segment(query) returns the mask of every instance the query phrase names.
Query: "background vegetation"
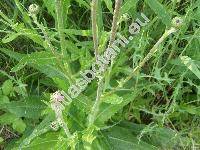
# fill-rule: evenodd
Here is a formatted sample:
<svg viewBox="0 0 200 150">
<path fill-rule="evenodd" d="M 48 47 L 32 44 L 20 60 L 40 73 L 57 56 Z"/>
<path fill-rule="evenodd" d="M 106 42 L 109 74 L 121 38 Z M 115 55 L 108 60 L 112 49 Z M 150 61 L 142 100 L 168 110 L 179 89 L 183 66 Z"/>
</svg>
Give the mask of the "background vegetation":
<svg viewBox="0 0 200 150">
<path fill-rule="evenodd" d="M 74 99 L 72 103 L 65 108 L 63 116 L 72 136 L 67 137 L 62 127 L 55 131 L 49 126 L 55 119 L 55 114 L 50 105 L 50 95 L 58 90 L 67 91 L 72 81 L 80 76 L 80 72 L 90 68 L 95 59 L 93 47 L 94 28 L 92 31 L 91 0 L 35 0 L 0 0 L 0 86 L 0 149 L 22 149 L 27 150 L 58 149 L 127 150 L 149 150 L 153 149 L 168 150 L 200 150 L 200 51 L 200 33 L 199 29 L 200 19 L 200 0 L 123 0 L 120 9 L 120 16 L 118 20 L 118 32 L 128 38 L 128 27 L 143 12 L 151 20 L 127 46 L 123 48 L 106 73 L 102 75 L 103 86 L 99 84 L 99 78 L 95 79 L 78 98 Z M 98 29 L 99 53 L 103 53 L 108 45 L 112 24 L 115 0 L 99 0 L 96 6 L 96 14 Z M 167 37 L 157 48 L 157 52 L 153 54 L 151 59 L 142 66 L 129 81 L 117 90 L 113 90 L 127 78 L 139 64 L 164 33 L 172 26 L 171 22 L 173 18 L 178 16 L 183 19 L 182 25 L 176 33 Z M 100 85 L 103 91 L 100 95 L 107 95 L 100 99 L 100 106 L 94 121 L 88 125 L 88 116 L 94 115 L 91 111 Z M 28 9 L 31 4 L 37 4 L 40 8 L 34 20 Z"/>
</svg>

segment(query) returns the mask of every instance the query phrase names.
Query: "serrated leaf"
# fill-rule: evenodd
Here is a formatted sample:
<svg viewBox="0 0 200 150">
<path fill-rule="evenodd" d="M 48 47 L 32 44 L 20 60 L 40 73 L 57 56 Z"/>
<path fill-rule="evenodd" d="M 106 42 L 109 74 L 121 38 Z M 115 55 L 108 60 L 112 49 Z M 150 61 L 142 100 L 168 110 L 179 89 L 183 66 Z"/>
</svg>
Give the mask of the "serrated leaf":
<svg viewBox="0 0 200 150">
<path fill-rule="evenodd" d="M 22 58 L 16 66 L 11 69 L 12 72 L 16 72 L 22 69 L 22 67 L 23 69 L 25 65 L 29 64 L 33 65 L 34 64 L 36 66 L 41 66 L 47 64 L 54 64 L 54 62 L 56 58 L 57 57 L 53 56 L 51 52 L 41 51 L 43 52 L 34 52 L 30 54 L 29 54 Z"/>
<path fill-rule="evenodd" d="M 200 116 L 200 107 L 198 107 L 191 105 L 182 105 L 184 106 L 179 106 L 179 107 L 178 111 L 182 112 L 186 112 L 193 115 L 197 115 Z"/>
<path fill-rule="evenodd" d="M 7 34 L 2 40 L 3 43 L 8 43 L 14 40 L 19 36 L 22 34 L 20 33 L 9 33 L 11 34 Z"/>
<path fill-rule="evenodd" d="M 41 35 L 40 35 L 34 30 L 33 30 L 26 28 L 24 24 L 22 23 L 18 24 L 17 22 L 13 27 L 14 29 L 17 33 L 18 34 L 25 36 L 33 41 L 38 44 L 42 46 L 43 46 L 43 41 L 44 41 Z"/>
<path fill-rule="evenodd" d="M 43 65 L 36 64 L 38 63 L 33 61 L 35 60 L 32 60 L 33 63 L 29 63 L 27 64 L 34 68 L 38 70 L 46 75 L 51 78 L 56 77 L 66 80 L 68 79 L 64 73 L 55 66 L 49 65 L 48 61 L 48 57 L 47 60 L 42 63 Z M 25 61 L 19 64 L 17 65 L 19 65 L 19 69 L 23 68 L 23 64 L 27 62 L 28 60 L 27 55 L 18 53 L 16 52 L 14 52 L 8 49 L 0 48 L 0 52 L 1 51 L 12 58 L 13 58 L 18 61 L 22 60 L 23 58 L 25 59 L 26 57 L 26 60 L 23 60 Z M 16 70 L 18 69 L 16 65 Z M 37 57 L 36 55 L 33 57 Z M 37 61 L 39 62 L 42 60 Z M 46 65 L 43 64 L 46 63 Z M 49 53 L 48 51 L 47 53 Z"/>
<path fill-rule="evenodd" d="M 21 59 L 26 56 L 26 54 L 22 54 L 12 51 L 8 49 L 2 48 L 0 48 L 0 52 L 1 51 L 10 57 L 13 58 L 18 61 Z"/>
<path fill-rule="evenodd" d="M 42 103 L 38 97 L 28 97 L 27 101 L 13 101 L 7 104 L 5 104 L 2 106 L 0 106 L 0 109 L 5 109 L 19 117 L 24 117 L 36 119 L 40 117 L 42 110 L 44 110 L 46 108 L 45 104 Z"/>
</svg>

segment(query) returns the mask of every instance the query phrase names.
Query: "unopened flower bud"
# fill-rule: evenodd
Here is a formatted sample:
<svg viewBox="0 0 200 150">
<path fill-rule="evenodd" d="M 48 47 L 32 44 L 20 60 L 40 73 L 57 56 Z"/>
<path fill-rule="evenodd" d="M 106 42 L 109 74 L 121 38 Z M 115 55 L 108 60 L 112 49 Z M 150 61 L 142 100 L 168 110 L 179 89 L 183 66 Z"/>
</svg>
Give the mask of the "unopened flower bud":
<svg viewBox="0 0 200 150">
<path fill-rule="evenodd" d="M 32 4 L 28 7 L 30 8 L 28 9 L 30 14 L 33 15 L 37 15 L 39 12 L 39 6 L 36 4 Z"/>
<path fill-rule="evenodd" d="M 184 21 L 183 20 L 181 17 L 177 17 L 173 18 L 172 22 L 172 26 L 176 28 L 180 28 L 183 24 Z"/>
</svg>

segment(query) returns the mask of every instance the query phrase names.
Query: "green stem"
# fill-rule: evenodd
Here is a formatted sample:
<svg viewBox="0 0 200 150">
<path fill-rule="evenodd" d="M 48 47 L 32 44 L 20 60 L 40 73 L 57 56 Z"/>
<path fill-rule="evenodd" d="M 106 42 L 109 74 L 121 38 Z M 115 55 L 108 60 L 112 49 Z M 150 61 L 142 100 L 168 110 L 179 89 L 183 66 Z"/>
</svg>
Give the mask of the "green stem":
<svg viewBox="0 0 200 150">
<path fill-rule="evenodd" d="M 122 3 L 122 0 L 116 0 L 115 4 L 115 8 L 114 13 L 112 24 L 111 33 L 110 39 L 108 47 L 112 47 L 111 46 L 115 40 L 117 31 L 117 26 L 118 28 L 117 24 L 119 19 L 120 12 L 120 8 Z"/>
<path fill-rule="evenodd" d="M 98 4 L 98 0 L 92 0 L 91 7 L 91 11 L 92 25 L 92 29 L 93 37 L 94 47 L 96 60 L 97 60 L 98 52 L 98 32 L 97 17 L 97 12 Z"/>
<path fill-rule="evenodd" d="M 96 99 L 91 111 L 91 113 L 90 113 L 88 121 L 89 121 L 89 126 L 93 125 L 96 117 L 99 110 L 99 108 L 101 101 L 100 102 L 101 98 L 100 100 L 102 94 L 104 82 L 103 78 L 99 78 L 98 86 Z"/>
<path fill-rule="evenodd" d="M 91 111 L 90 115 L 89 116 L 89 125 L 90 127 L 93 123 L 94 124 L 96 116 L 97 116 L 101 102 L 101 99 L 100 99 L 103 92 L 104 86 L 104 81 L 103 77 L 99 77 L 99 79 L 97 93 L 96 99 Z M 117 30 L 117 24 L 119 17 L 120 8 L 122 1 L 123 0 L 116 0 L 114 13 L 112 25 L 111 34 L 109 44 L 108 48 L 109 46 L 110 48 L 115 39 Z M 96 12 L 94 11 L 97 6 L 97 0 L 93 0 L 92 7 L 92 17 L 93 35 L 93 39 L 95 44 L 94 45 L 95 48 L 98 48 L 98 39 L 97 41 L 98 35 L 97 37 L 96 20 Z M 96 51 L 95 55 L 97 56 L 98 53 Z M 113 63 L 111 61 L 111 66 L 110 71 Z M 96 45 L 97 47 L 95 47 Z"/>
<path fill-rule="evenodd" d="M 52 45 L 50 40 L 45 29 L 43 25 L 40 24 L 37 20 L 37 16 L 35 15 L 31 15 L 31 16 L 33 19 L 33 21 L 42 32 L 47 43 L 47 45 L 53 54 L 56 56 L 54 46 Z"/>
<path fill-rule="evenodd" d="M 62 54 L 64 55 L 65 49 L 65 36 L 63 31 L 64 27 L 63 15 L 62 10 L 62 0 L 56 0 L 56 12 L 57 24 L 57 28 L 60 39 L 60 43 L 61 49 Z"/>
<path fill-rule="evenodd" d="M 109 43 L 108 47 L 112 47 L 111 46 L 115 40 L 117 31 L 119 16 L 120 18 L 120 9 L 122 2 L 122 0 L 116 0 L 114 14 L 112 23 L 111 34 Z M 108 74 L 105 78 L 105 85 L 108 85 L 110 81 L 111 72 L 113 67 L 113 61 L 111 61 L 111 66 L 109 67 Z"/>
<path fill-rule="evenodd" d="M 64 120 L 62 110 L 60 109 L 56 110 L 54 110 L 56 117 L 57 121 L 61 128 L 62 127 L 63 128 L 65 133 L 68 138 L 71 138 L 72 136 L 67 125 Z"/>
</svg>

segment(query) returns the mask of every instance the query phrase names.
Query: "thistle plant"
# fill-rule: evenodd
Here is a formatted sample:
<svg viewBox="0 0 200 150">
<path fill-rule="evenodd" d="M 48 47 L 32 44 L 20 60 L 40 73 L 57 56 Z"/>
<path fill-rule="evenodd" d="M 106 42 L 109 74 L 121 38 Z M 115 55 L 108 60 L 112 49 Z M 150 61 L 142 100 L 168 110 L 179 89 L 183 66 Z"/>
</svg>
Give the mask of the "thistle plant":
<svg viewBox="0 0 200 150">
<path fill-rule="evenodd" d="M 81 0 L 74 1 L 64 0 L 32 0 L 33 4 L 27 7 L 27 1 L 13 0 L 2 0 L 0 4 L 0 34 L 1 38 L 0 55 L 0 105 L 0 149 L 44 149 L 49 150 L 53 149 L 92 150 L 157 149 L 198 149 L 200 137 L 198 133 L 200 119 L 198 110 L 200 93 L 199 82 L 200 77 L 199 62 L 199 38 L 200 33 L 199 22 L 199 11 L 200 1 L 188 1 L 184 4 L 174 1 L 144 0 L 146 1 L 120 0 L 106 0 L 102 1 L 96 0 L 87 1 Z M 184 16 L 171 19 L 171 15 Z M 135 22 L 130 23 L 131 19 Z"/>
</svg>

